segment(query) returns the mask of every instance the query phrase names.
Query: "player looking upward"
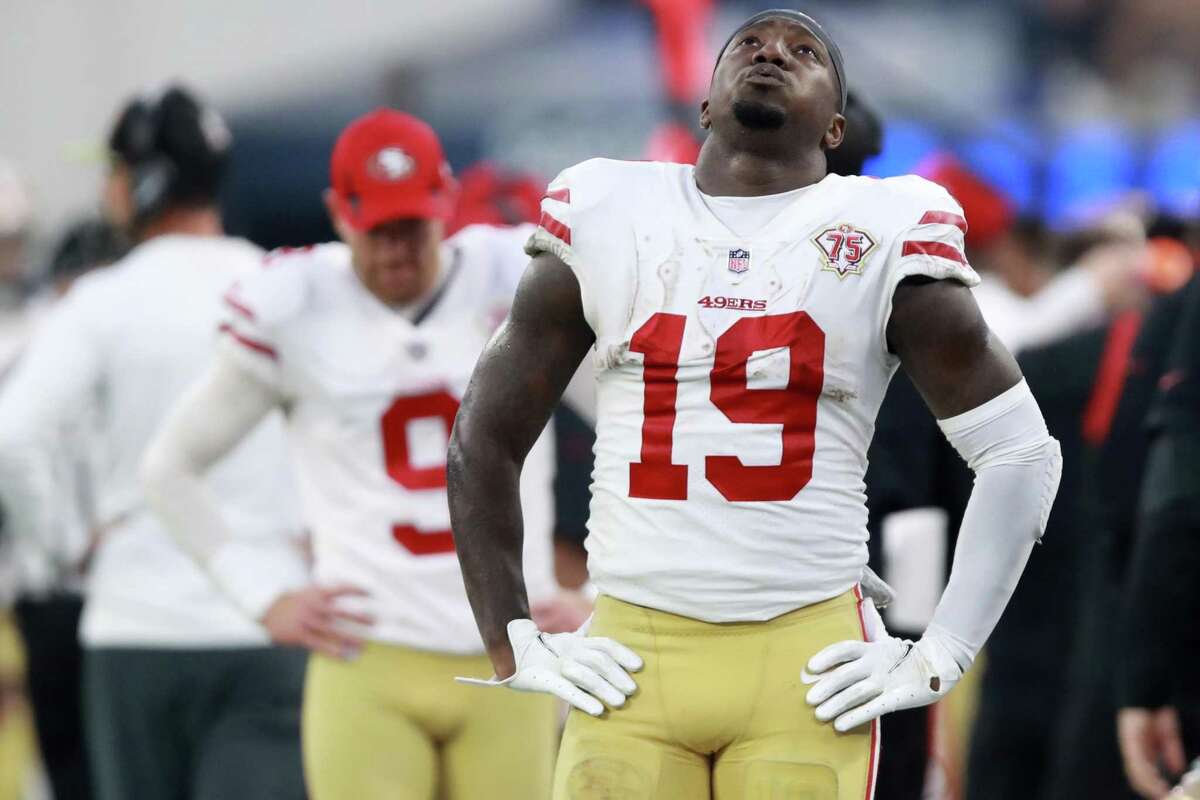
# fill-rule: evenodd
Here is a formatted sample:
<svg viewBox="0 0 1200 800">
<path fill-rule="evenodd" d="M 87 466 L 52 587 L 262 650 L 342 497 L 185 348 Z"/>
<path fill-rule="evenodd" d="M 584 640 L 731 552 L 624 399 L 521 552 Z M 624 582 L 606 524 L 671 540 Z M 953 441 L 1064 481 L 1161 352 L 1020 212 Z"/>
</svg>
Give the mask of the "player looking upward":
<svg viewBox="0 0 1200 800">
<path fill-rule="evenodd" d="M 979 280 L 963 256 L 962 210 L 944 190 L 919 178 L 873 179 L 827 175 L 826 153 L 842 140 L 846 79 L 839 48 L 814 20 L 797 12 L 777 9 L 754 16 L 734 32 L 720 54 L 699 118 L 708 135 L 696 166 L 592 160 L 566 170 L 551 184 L 510 317 L 484 352 L 460 410 L 450 448 L 450 507 L 467 589 L 500 685 L 557 694 L 573 704 L 554 777 L 556 798 L 729 798 L 802 794 L 856 800 L 872 793 L 878 715 L 935 701 L 958 682 L 1001 614 L 1049 513 L 1060 467 L 1058 450 L 1014 361 L 989 333 L 968 288 Z M 856 586 L 867 557 L 863 476 L 875 415 L 897 366 L 909 373 L 947 436 L 978 474 L 948 586 L 930 627 L 916 644 L 890 637 Z M 588 545 L 590 573 L 601 594 L 588 633 L 543 635 L 529 617 L 520 558 L 523 527 L 517 489 L 523 461 L 572 373 L 590 351 L 597 388 L 597 443 Z"/>
<path fill-rule="evenodd" d="M 356 120 L 344 130 L 334 147 L 326 205 L 342 241 L 269 256 L 263 269 L 228 294 L 224 336 L 207 375 L 185 396 L 151 447 L 143 468 L 147 496 L 173 532 L 210 566 L 224 560 L 226 524 L 200 480 L 205 471 L 274 408 L 284 409 L 315 559 L 314 587 L 277 597 L 262 619 L 276 639 L 313 648 L 303 702 L 305 770 L 315 800 L 424 798 L 526 800 L 548 793 L 556 732 L 555 702 L 527 704 L 515 697 L 485 698 L 452 682 L 452 676 L 487 666 L 455 557 L 446 498 L 445 460 L 449 432 L 474 361 L 507 308 L 525 261 L 520 245 L 533 229 L 472 226 L 443 242 L 443 223 L 452 209 L 453 182 L 436 135 L 423 121 L 383 108 Z M 525 550 L 531 593 L 561 603 L 552 572 L 552 443 L 547 435 L 534 449 L 521 493 L 531 527 Z"/>
</svg>

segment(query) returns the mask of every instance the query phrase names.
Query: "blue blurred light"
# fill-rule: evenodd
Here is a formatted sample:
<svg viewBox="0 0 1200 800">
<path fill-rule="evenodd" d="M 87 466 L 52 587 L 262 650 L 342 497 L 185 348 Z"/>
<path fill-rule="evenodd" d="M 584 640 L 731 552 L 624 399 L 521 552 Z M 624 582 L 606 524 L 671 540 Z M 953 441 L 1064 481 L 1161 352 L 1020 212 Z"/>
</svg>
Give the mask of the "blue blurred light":
<svg viewBox="0 0 1200 800">
<path fill-rule="evenodd" d="M 1032 129 L 1013 125 L 1005 125 L 983 136 L 965 141 L 959 148 L 959 156 L 967 167 L 1005 195 L 1023 215 L 1033 213 L 1037 211 L 1037 173 L 1036 158 L 1041 150 Z"/>
<path fill-rule="evenodd" d="M 1044 207 L 1047 221 L 1056 228 L 1071 227 L 1084 221 L 1094 212 L 1105 207 L 1133 189 L 1136 166 L 1134 145 L 1127 131 L 1104 123 L 1072 129 L 1062 136 L 1055 147 L 1049 163 Z"/>
<path fill-rule="evenodd" d="M 1163 132 L 1153 146 L 1146 168 L 1145 182 L 1146 188 L 1152 195 L 1159 209 L 1169 214 L 1187 218 L 1200 218 L 1200 118 L 1182 124 Z"/>
<path fill-rule="evenodd" d="M 885 123 L 883 150 L 879 155 L 868 160 L 863 167 L 863 174 L 883 178 L 912 173 L 920 161 L 940 149 L 941 143 L 939 136 L 931 127 L 909 120 L 890 120 Z"/>
</svg>

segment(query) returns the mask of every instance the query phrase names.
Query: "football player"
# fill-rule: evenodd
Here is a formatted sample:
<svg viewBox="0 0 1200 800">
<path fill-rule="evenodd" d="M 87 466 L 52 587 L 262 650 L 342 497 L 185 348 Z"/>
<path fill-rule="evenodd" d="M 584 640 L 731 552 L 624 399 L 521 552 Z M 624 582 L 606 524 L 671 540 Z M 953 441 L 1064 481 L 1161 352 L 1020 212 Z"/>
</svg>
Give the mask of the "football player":
<svg viewBox="0 0 1200 800">
<path fill-rule="evenodd" d="M 451 679 L 489 664 L 466 598 L 448 517 L 445 470 L 447 439 L 473 364 L 506 311 L 526 260 L 520 246 L 533 229 L 472 226 L 443 242 L 443 224 L 452 209 L 452 179 L 435 132 L 420 120 L 392 110 L 377 110 L 347 126 L 334 147 L 326 204 L 342 242 L 268 256 L 263 271 L 229 292 L 223 340 L 208 374 L 181 403 L 148 453 L 143 477 L 149 499 L 176 534 L 209 564 L 221 562 L 227 524 L 199 480 L 209 465 L 243 438 L 273 408 L 286 413 L 307 522 L 313 534 L 316 590 L 352 587 L 356 595 L 334 600 L 311 592 L 282 596 L 265 612 L 264 621 L 277 638 L 313 648 L 304 701 L 304 750 L 309 789 L 316 800 L 420 798 L 537 798 L 548 794 L 557 729 L 555 702 L 525 703 L 515 696 L 483 697 Z M 555 597 L 582 622 L 577 599 L 557 594 L 552 572 L 552 442 L 545 435 L 531 453 L 521 494 L 530 532 L 525 552 L 531 591 L 552 603 L 547 613 L 562 618 Z"/>
<path fill-rule="evenodd" d="M 873 179 L 827 175 L 826 153 L 843 139 L 846 81 L 840 49 L 817 22 L 796 11 L 773 9 L 739 26 L 721 51 L 699 121 L 709 131 L 696 166 L 592 160 L 566 170 L 551 184 L 511 314 L 479 361 L 456 422 L 449 461 L 451 513 L 469 596 L 500 686 L 556 694 L 573 704 L 556 769 L 555 798 L 655 798 L 815 796 L 851 800 L 871 796 L 880 714 L 934 702 L 958 683 L 999 617 L 1047 520 L 1060 470 L 1059 451 L 1013 359 L 989 333 L 969 290 L 979 280 L 964 256 L 962 210 L 944 190 L 919 178 Z M 874 418 L 893 372 L 902 365 L 976 477 L 947 590 L 928 629 L 916 643 L 890 637 L 857 585 L 867 557 L 863 477 Z M 590 352 L 597 388 L 597 443 L 589 535 L 589 570 L 600 594 L 588 632 L 547 635 L 529 618 L 520 558 L 523 528 L 517 489 L 523 461 L 575 368 Z"/>
<path fill-rule="evenodd" d="M 87 468 L 96 533 L 79 636 L 84 650 L 83 677 L 87 745 L 95 796 L 103 800 L 137 797 L 254 798 L 293 800 L 304 796 L 297 713 L 305 665 L 302 651 L 272 646 L 266 631 L 241 611 L 305 581 L 306 572 L 281 420 L 271 419 L 209 476 L 209 484 L 228 518 L 241 578 L 228 596 L 218 590 L 145 508 L 136 473 L 146 445 L 163 417 L 205 367 L 226 286 L 257 269 L 263 252 L 245 240 L 224 236 L 217 200 L 233 141 L 222 119 L 183 87 L 174 86 L 132 100 L 122 109 L 109 140 L 111 167 L 105 187 L 106 212 L 137 244 L 122 260 L 80 278 L 41 323 L 0 394 L 0 500 L 15 536 L 62 534 L 63 481 L 56 479 L 54 466 L 96 453 L 102 467 Z M 84 542 L 68 550 L 82 557 Z"/>
</svg>

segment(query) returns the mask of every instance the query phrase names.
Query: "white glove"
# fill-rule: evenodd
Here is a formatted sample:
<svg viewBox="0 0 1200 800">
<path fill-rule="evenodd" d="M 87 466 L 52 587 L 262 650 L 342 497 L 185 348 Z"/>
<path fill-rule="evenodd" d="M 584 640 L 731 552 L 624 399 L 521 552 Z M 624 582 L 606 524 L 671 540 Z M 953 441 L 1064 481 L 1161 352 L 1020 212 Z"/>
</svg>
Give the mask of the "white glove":
<svg viewBox="0 0 1200 800">
<path fill-rule="evenodd" d="M 579 632 L 552 634 L 541 633 L 532 619 L 520 619 L 509 622 L 507 629 L 516 665 L 515 674 L 504 680 L 483 680 L 459 677 L 458 682 L 486 686 L 504 686 L 519 691 L 551 693 L 576 708 L 594 716 L 600 716 L 604 711 L 604 704 L 614 708 L 622 706 L 637 687 L 627 671 L 637 671 L 643 667 L 642 658 L 613 639 L 586 636 Z"/>
<path fill-rule="evenodd" d="M 869 641 L 844 641 L 827 646 L 811 658 L 801 676 L 804 683 L 813 685 L 806 695 L 806 703 L 816 707 L 816 717 L 823 722 L 833 719 L 835 730 L 844 733 L 892 711 L 928 705 L 943 697 L 961 678 L 962 670 L 935 633 L 928 631 L 916 644 L 888 635 L 871 600 L 867 599 L 861 604 Z"/>
<path fill-rule="evenodd" d="M 1191 770 L 1183 776 L 1178 786 L 1167 796 L 1166 800 L 1195 800 L 1200 797 L 1200 758 L 1192 763 Z"/>
</svg>

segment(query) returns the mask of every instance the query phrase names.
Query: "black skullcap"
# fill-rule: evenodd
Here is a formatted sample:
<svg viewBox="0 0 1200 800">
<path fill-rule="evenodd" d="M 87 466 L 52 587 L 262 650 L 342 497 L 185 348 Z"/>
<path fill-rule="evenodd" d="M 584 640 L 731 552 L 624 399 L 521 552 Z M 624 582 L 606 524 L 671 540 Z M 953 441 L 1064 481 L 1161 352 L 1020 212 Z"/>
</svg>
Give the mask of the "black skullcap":
<svg viewBox="0 0 1200 800">
<path fill-rule="evenodd" d="M 862 175 L 865 162 L 882 151 L 883 141 L 883 126 L 881 118 L 863 99 L 858 92 L 851 90 L 848 94 L 846 106 L 842 113 L 845 118 L 845 127 L 843 140 L 837 148 L 826 151 L 827 169 L 828 173 L 846 176 L 851 175 Z"/>
<path fill-rule="evenodd" d="M 846 110 L 848 87 L 845 76 L 844 61 L 840 48 L 819 23 L 807 14 L 791 9 L 770 9 L 754 15 L 737 27 L 726 40 L 720 49 L 717 60 L 718 65 L 725 51 L 736 36 L 747 28 L 769 18 L 782 18 L 798 22 L 806 28 L 824 44 L 830 56 L 839 86 L 840 96 L 839 113 Z"/>
<path fill-rule="evenodd" d="M 157 94 L 140 96 L 131 100 L 121 112 L 109 138 L 109 149 L 118 158 L 135 169 L 153 160 L 167 161 L 173 170 L 172 194 L 179 195 L 178 199 L 206 198 L 215 195 L 219 188 L 230 152 L 232 140 L 225 122 L 214 109 L 206 105 L 188 89 L 172 84 Z"/>
</svg>

